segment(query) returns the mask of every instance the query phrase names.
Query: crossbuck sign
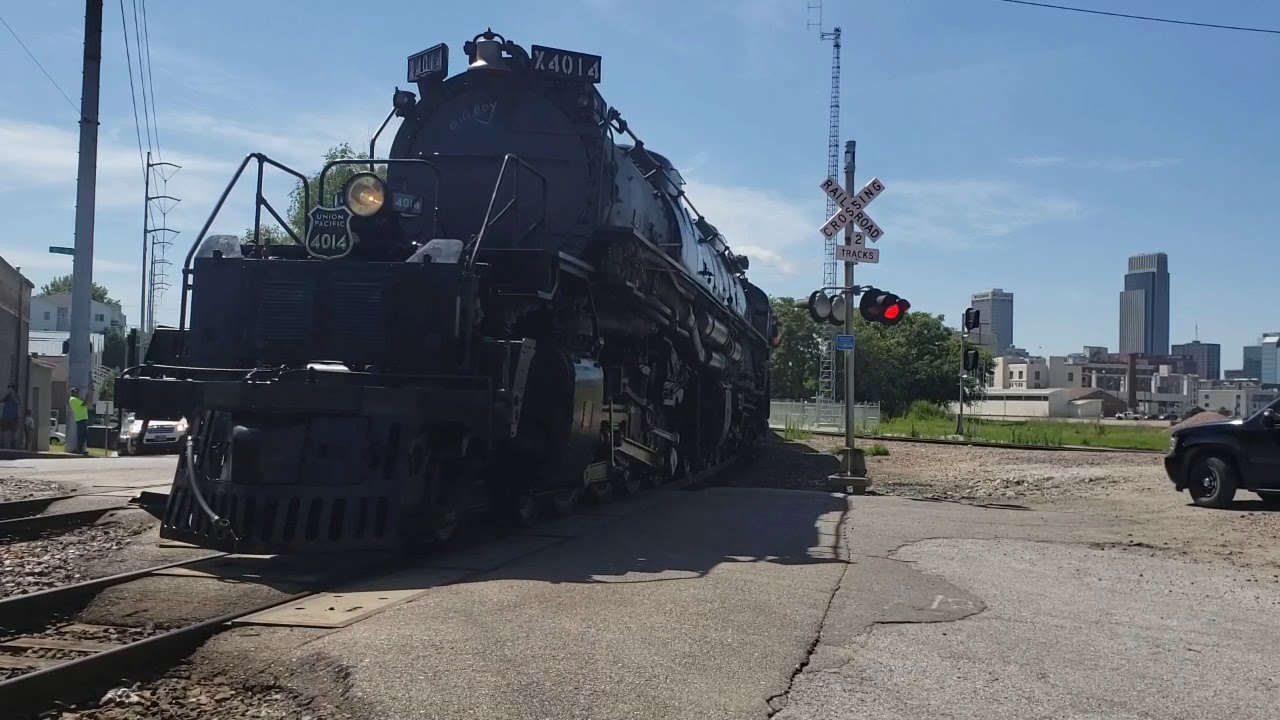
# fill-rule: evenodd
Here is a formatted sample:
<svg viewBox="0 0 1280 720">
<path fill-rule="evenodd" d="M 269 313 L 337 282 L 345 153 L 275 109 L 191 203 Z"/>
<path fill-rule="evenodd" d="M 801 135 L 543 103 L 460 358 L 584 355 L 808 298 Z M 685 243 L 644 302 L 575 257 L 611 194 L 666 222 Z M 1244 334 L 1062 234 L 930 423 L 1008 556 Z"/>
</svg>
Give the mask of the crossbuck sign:
<svg viewBox="0 0 1280 720">
<path fill-rule="evenodd" d="M 835 246 L 836 258 L 845 262 L 879 263 L 879 250 L 866 247 L 865 240 L 869 238 L 873 244 L 883 235 L 883 231 L 865 211 L 866 207 L 884 191 L 885 185 L 877 178 L 872 178 L 856 195 L 851 195 L 834 179 L 829 177 L 821 182 L 820 187 L 829 198 L 841 208 L 819 229 L 824 237 L 830 239 L 852 222 L 859 232 L 853 232 L 850 244 Z"/>
</svg>

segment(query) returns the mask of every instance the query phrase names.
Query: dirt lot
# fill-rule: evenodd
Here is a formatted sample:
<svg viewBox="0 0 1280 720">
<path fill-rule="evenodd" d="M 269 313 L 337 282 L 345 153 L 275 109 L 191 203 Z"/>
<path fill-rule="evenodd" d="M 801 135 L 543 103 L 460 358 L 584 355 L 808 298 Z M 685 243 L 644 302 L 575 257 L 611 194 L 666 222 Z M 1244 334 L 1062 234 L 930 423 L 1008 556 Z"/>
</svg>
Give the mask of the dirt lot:
<svg viewBox="0 0 1280 720">
<path fill-rule="evenodd" d="M 869 492 L 884 495 L 927 497 L 965 502 L 1000 503 L 1096 514 L 1114 519 L 1116 527 L 1131 526 L 1125 534 L 1137 548 L 1148 548 L 1155 552 L 1172 552 L 1191 560 L 1227 562 L 1259 571 L 1259 575 L 1280 578 L 1280 512 L 1265 508 L 1256 495 L 1242 491 L 1237 495 L 1234 509 L 1216 510 L 1194 507 L 1186 493 L 1175 492 L 1164 471 L 1160 453 L 1033 451 L 886 441 L 860 442 L 863 448 L 879 443 L 889 450 L 890 455 L 866 458 L 872 484 Z M 824 455 L 843 445 L 843 438 L 816 436 L 802 444 Z"/>
</svg>

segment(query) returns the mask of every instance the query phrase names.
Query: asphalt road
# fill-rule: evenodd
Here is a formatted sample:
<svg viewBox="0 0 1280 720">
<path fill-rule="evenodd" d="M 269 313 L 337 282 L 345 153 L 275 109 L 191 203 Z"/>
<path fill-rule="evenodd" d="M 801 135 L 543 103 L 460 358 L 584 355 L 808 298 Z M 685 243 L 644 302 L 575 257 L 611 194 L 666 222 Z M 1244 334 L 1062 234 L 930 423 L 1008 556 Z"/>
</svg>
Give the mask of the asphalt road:
<svg viewBox="0 0 1280 720">
<path fill-rule="evenodd" d="M 1091 512 L 1044 511 L 887 497 L 857 497 L 842 515 L 842 500 L 821 493 L 720 489 L 681 494 L 587 522 L 560 544 L 531 546 L 528 555 L 337 631 L 246 627 L 215 639 L 205 658 L 321 695 L 358 718 L 768 718 L 813 720 L 867 718 L 948 718 L 1269 719 L 1275 717 L 1280 629 L 1271 620 L 1280 601 L 1280 583 L 1218 562 L 1193 562 L 1131 543 L 1138 523 Z"/>
<path fill-rule="evenodd" d="M 849 498 L 814 492 L 721 488 L 703 491 L 656 493 L 535 529 L 493 548 L 434 559 L 437 567 L 474 573 L 444 572 L 448 584 L 425 583 L 417 598 L 339 630 L 241 627 L 213 639 L 199 655 L 199 664 L 244 677 L 268 678 L 341 707 L 357 718 L 761 718 L 831 720 L 862 718 L 1069 718 L 1270 720 L 1280 691 L 1280 627 L 1271 621 L 1280 603 L 1280 579 L 1217 559 L 1173 554 L 1134 542 L 1153 531 L 1110 500 L 1055 511 L 873 496 Z M 29 472 L 98 493 L 167 488 L 173 457 L 6 461 L 0 476 Z"/>
<path fill-rule="evenodd" d="M 1280 671 L 1280 629 L 1272 620 L 1280 599 L 1278 584 L 1226 564 L 1189 562 L 1129 544 L 1127 524 L 1104 524 L 1097 514 L 1014 510 L 886 498 L 867 498 L 856 503 L 847 539 L 856 558 L 834 598 L 812 661 L 794 681 L 778 720 L 929 717 L 966 719 L 1089 718 L 1127 719 L 1274 718 Z"/>
<path fill-rule="evenodd" d="M 144 489 L 165 493 L 176 471 L 177 455 L 149 455 L 144 456 L 110 457 L 40 458 L 0 461 L 0 477 L 31 477 L 60 483 L 70 492 L 88 495 L 125 496 L 131 497 Z"/>
</svg>

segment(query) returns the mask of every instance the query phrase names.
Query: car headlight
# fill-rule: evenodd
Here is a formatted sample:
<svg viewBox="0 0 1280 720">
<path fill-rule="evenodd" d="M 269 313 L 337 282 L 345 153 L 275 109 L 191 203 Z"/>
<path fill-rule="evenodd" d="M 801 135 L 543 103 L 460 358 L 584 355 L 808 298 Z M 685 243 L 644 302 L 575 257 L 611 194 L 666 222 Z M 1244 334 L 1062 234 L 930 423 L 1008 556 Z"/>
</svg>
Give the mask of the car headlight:
<svg viewBox="0 0 1280 720">
<path fill-rule="evenodd" d="M 383 208 L 385 201 L 385 187 L 381 179 L 373 173 L 366 172 L 353 175 L 347 182 L 344 187 L 343 195 L 346 206 L 353 214 L 363 217 L 369 217 L 375 215 Z"/>
<path fill-rule="evenodd" d="M 175 426 L 175 430 L 176 434 L 181 435 L 186 432 L 188 427 L 188 423 L 186 419 L 182 418 L 177 422 Z"/>
<path fill-rule="evenodd" d="M 1176 449 L 1178 442 L 1178 435 L 1171 435 L 1170 440 L 1169 446 L 1169 450 L 1172 451 Z"/>
</svg>

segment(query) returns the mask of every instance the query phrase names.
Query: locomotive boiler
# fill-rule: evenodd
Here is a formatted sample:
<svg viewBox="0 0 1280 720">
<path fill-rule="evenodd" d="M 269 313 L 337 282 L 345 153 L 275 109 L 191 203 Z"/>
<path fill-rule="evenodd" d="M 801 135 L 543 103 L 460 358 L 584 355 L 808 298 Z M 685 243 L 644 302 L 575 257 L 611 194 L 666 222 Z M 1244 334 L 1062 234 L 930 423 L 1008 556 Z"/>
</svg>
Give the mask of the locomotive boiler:
<svg viewBox="0 0 1280 720">
<path fill-rule="evenodd" d="M 442 44 L 408 58 L 409 78 L 419 92 L 396 89 L 388 119 L 402 118 L 386 158 L 331 161 L 315 182 L 259 153 L 247 156 L 185 258 L 179 326 L 155 330 L 144 361 L 117 380 L 117 403 L 144 418 L 186 417 L 190 428 L 163 515 L 161 536 L 207 547 L 254 553 L 387 548 L 447 541 L 477 509 L 526 525 L 547 505 L 565 513 L 579 502 L 681 481 L 744 456 L 768 428 L 771 355 L 781 332 L 765 294 L 744 277 L 749 265 L 686 197 L 683 177 L 667 158 L 645 146 L 600 93 L 602 56 L 533 45 L 528 50 L 489 30 L 465 44 L 466 68 L 450 77 L 448 47 Z M 285 241 L 251 240 L 214 247 L 204 240 L 232 188 L 255 162 L 258 176 L 254 227 L 265 211 L 291 236 Z M 264 169 L 290 173 L 314 203 L 301 230 L 289 226 L 262 195 Z M 337 189 L 331 180 L 340 167 L 349 178 Z"/>
</svg>

